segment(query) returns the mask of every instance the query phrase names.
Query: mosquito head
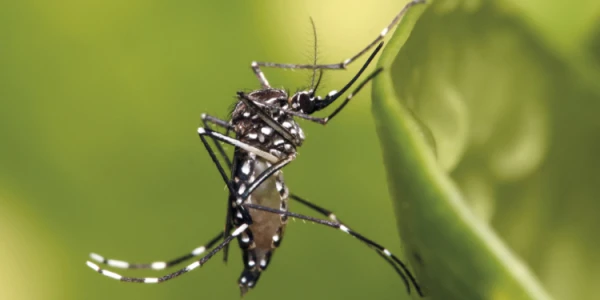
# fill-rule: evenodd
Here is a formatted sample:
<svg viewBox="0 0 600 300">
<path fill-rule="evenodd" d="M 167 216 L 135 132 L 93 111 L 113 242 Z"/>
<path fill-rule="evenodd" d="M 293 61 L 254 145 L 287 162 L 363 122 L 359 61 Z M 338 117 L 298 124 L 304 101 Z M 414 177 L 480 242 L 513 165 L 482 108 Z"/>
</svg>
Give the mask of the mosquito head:
<svg viewBox="0 0 600 300">
<path fill-rule="evenodd" d="M 302 113 L 307 114 L 311 114 L 316 111 L 322 108 L 317 102 L 321 100 L 321 98 L 315 95 L 316 91 L 320 85 L 323 73 L 321 68 L 318 73 L 318 77 L 316 82 L 310 90 L 298 92 L 289 98 L 289 102 L 292 107 L 292 110 Z M 315 75 L 313 73 L 313 81 Z"/>
<path fill-rule="evenodd" d="M 288 100 L 293 110 L 297 112 L 309 115 L 326 107 L 332 102 L 339 97 L 338 91 L 333 91 L 326 95 L 324 99 L 319 96 L 315 96 L 314 90 L 309 90 L 307 91 L 301 91 L 296 93 L 292 96 Z"/>
<path fill-rule="evenodd" d="M 312 114 L 315 110 L 315 97 L 312 96 L 310 91 L 300 91 L 291 96 L 288 101 L 291 106 L 292 110 L 295 111 L 306 114 Z"/>
</svg>

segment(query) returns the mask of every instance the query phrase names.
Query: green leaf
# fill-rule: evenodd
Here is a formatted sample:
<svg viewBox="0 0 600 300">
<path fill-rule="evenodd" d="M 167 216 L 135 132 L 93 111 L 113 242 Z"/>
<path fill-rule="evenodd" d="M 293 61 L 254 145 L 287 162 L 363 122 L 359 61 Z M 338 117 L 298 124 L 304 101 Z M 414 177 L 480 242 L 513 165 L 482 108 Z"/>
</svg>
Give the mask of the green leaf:
<svg viewBox="0 0 600 300">
<path fill-rule="evenodd" d="M 537 190 L 543 189 L 548 172 L 543 172 L 554 150 L 548 138 L 555 136 L 550 110 L 561 97 L 558 86 L 566 85 L 569 69 L 573 70 L 574 77 L 598 72 L 580 72 L 556 58 L 552 54 L 519 17 L 497 2 L 477 1 L 431 1 L 426 5 L 415 6 L 406 15 L 382 54 L 379 64 L 385 70 L 373 82 L 373 112 L 386 166 L 390 192 L 394 202 L 398 226 L 408 258 L 427 294 L 435 299 L 551 299 L 530 269 L 500 237 L 494 227 L 522 219 L 514 210 L 504 208 L 504 218 L 499 221 L 505 199 L 528 194 L 527 203 L 540 205 Z M 538 230 L 545 217 L 536 207 L 529 205 L 526 212 L 538 224 L 520 228 L 524 232 Z M 589 78 L 580 78 L 583 86 L 590 82 Z"/>
</svg>

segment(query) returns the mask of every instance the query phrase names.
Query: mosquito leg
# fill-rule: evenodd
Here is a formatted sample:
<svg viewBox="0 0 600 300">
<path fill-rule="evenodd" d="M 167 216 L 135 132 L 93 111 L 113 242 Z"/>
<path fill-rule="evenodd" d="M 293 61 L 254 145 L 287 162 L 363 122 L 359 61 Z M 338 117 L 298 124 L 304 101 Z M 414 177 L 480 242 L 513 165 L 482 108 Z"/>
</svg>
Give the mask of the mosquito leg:
<svg viewBox="0 0 600 300">
<path fill-rule="evenodd" d="M 281 160 L 271 154 L 235 139 L 228 137 L 217 132 L 200 127 L 198 131 L 201 140 L 214 163 L 218 169 L 221 176 L 228 188 L 231 194 L 238 196 L 237 202 L 240 204 L 263 182 L 269 177 L 275 173 L 295 159 L 295 155 L 291 155 Z M 264 158 L 268 157 L 272 159 L 273 165 L 262 172 L 252 184 L 244 191 L 239 193 L 235 191 L 221 164 L 210 146 L 206 140 L 205 135 L 207 135 L 218 140 L 226 142 L 250 152 L 259 153 L 258 155 Z M 250 223 L 249 219 L 245 217 L 246 222 Z"/>
<path fill-rule="evenodd" d="M 328 210 L 317 205 L 294 194 L 290 194 L 290 196 L 289 196 L 292 200 L 296 201 L 305 206 L 313 210 L 330 219 L 331 221 L 336 222 L 342 224 L 342 223 L 335 215 L 332 211 Z"/>
<path fill-rule="evenodd" d="M 284 113 L 288 114 L 323 125 L 327 124 L 333 117 L 339 113 L 356 94 L 362 90 L 361 89 L 384 70 L 381 68 L 375 71 L 362 81 L 358 85 L 345 99 L 340 106 L 335 109 L 329 116 L 324 118 L 316 117 L 307 114 L 289 110 L 285 110 L 278 107 L 252 101 L 257 106 L 270 108 L 283 111 Z M 373 53 L 359 71 L 348 84 L 347 84 L 339 91 L 331 91 L 323 100 L 315 99 L 316 110 L 320 110 L 325 108 L 331 104 L 348 89 L 351 87 L 364 71 L 375 56 L 381 47 L 381 44 Z"/>
<path fill-rule="evenodd" d="M 240 196 L 244 199 L 256 189 L 265 180 L 281 169 L 295 159 L 295 155 L 290 155 L 284 159 L 278 160 L 275 164 L 268 168 L 259 175 L 252 185 L 250 185 L 248 189 Z M 228 163 L 229 168 L 231 168 L 231 162 L 227 156 L 224 152 L 220 153 L 220 154 L 224 160 Z M 215 152 L 207 145 L 207 150 L 212 158 Z M 223 175 L 225 172 L 220 165 L 216 166 L 221 170 L 223 170 Z M 217 132 L 211 131 L 212 135 Z M 225 182 L 229 180 L 224 178 Z M 243 143 L 238 141 L 238 143 L 244 144 Z M 213 158 L 216 160 L 216 156 Z"/>
<path fill-rule="evenodd" d="M 300 203 L 301 204 L 317 212 L 326 217 L 332 221 L 340 224 L 345 226 L 349 228 L 345 223 L 338 219 L 336 215 L 331 211 L 308 201 L 294 194 L 290 194 L 289 198 Z M 369 246 L 373 249 L 377 251 L 377 253 L 391 265 L 401 277 L 406 284 L 408 284 L 406 277 L 402 271 L 397 265 L 394 260 L 400 260 L 395 257 L 393 259 L 383 253 L 376 248 Z"/>
<path fill-rule="evenodd" d="M 378 36 L 370 43 L 367 46 L 351 57 L 339 63 L 329 64 L 287 64 L 267 62 L 253 62 L 252 64 L 253 68 L 260 70 L 259 67 L 290 69 L 331 69 L 335 70 L 346 69 L 347 66 L 363 55 L 380 42 L 381 42 L 386 35 L 391 31 L 394 26 L 396 26 L 408 10 L 413 6 L 418 4 L 425 3 L 425 0 L 413 0 L 404 6 L 401 11 L 397 14 L 388 26 L 384 28 Z"/>
<path fill-rule="evenodd" d="M 206 244 L 202 246 L 196 248 L 189 253 L 168 261 L 158 261 L 150 263 L 131 263 L 124 261 L 112 259 L 108 259 L 95 253 L 91 253 L 90 256 L 91 259 L 99 263 L 107 265 L 112 267 L 124 269 L 145 269 L 162 270 L 176 265 L 180 263 L 190 259 L 198 256 L 205 252 L 207 249 L 211 249 L 222 237 L 223 233 L 221 232 Z"/>
<path fill-rule="evenodd" d="M 204 113 L 200 116 L 203 122 L 206 127 L 209 127 L 208 123 L 211 123 L 223 128 L 228 129 L 233 129 L 233 127 L 230 123 L 226 121 L 210 115 Z"/>
<path fill-rule="evenodd" d="M 234 190 L 226 173 L 222 166 L 211 147 L 206 140 L 207 139 L 203 136 L 205 135 L 200 134 L 200 138 L 207 151 L 213 162 L 217 168 L 223 180 L 226 184 L 230 193 L 231 193 L 235 194 L 235 190 Z M 203 128 L 198 128 L 199 133 L 201 129 L 206 130 Z M 217 132 L 210 131 L 210 132 L 215 133 Z"/>
<path fill-rule="evenodd" d="M 254 190 L 263 182 L 272 175 L 295 159 L 295 155 L 292 155 L 280 161 L 278 158 L 271 154 L 237 140 L 208 129 L 200 128 L 198 130 L 201 140 L 227 186 L 231 195 L 236 195 L 238 205 L 243 203 Z M 206 135 L 207 135 L 214 139 L 226 142 L 250 152 L 257 153 L 248 149 L 255 149 L 260 152 L 270 156 L 275 160 L 275 163 L 260 174 L 254 182 L 248 188 L 245 192 L 238 192 L 234 190 L 232 185 L 224 170 L 214 152 L 204 137 Z M 242 210 L 243 221 L 247 223 L 251 223 L 251 219 L 246 210 Z M 229 217 L 226 221 L 226 230 L 231 226 Z M 231 217 L 230 205 L 228 202 L 228 211 L 227 216 Z M 225 253 L 226 255 L 229 247 L 225 246 Z M 223 261 L 227 261 L 227 256 L 225 255 Z M 257 155 L 261 156 L 258 152 Z"/>
<path fill-rule="evenodd" d="M 213 130 L 210 124 L 213 124 L 226 129 L 229 130 L 233 129 L 233 126 L 226 121 L 203 113 L 201 117 L 204 127 L 210 130 Z M 231 168 L 232 163 L 221 144 L 217 140 L 213 139 L 215 147 L 221 156 L 225 161 L 228 168 Z"/>
<path fill-rule="evenodd" d="M 203 265 L 213 257 L 217 253 L 234 239 L 248 228 L 248 224 L 244 223 L 233 231 L 228 237 L 212 250 L 199 260 L 178 271 L 171 273 L 161 277 L 148 277 L 142 278 L 130 277 L 126 277 L 110 271 L 102 269 L 94 263 L 89 261 L 86 262 L 89 267 L 101 274 L 119 281 L 142 283 L 159 283 L 167 281 L 191 271 Z"/>
<path fill-rule="evenodd" d="M 414 277 L 405 264 L 388 250 L 379 244 L 352 230 L 346 226 L 340 223 L 316 218 L 295 213 L 249 203 L 244 203 L 243 205 L 248 208 L 255 209 L 294 218 L 305 220 L 330 227 L 338 229 L 358 239 L 362 242 L 378 251 L 383 256 L 388 257 L 398 264 L 406 274 L 417 291 L 420 296 L 424 296 L 419 285 Z M 410 286 L 404 277 L 403 278 L 408 291 L 410 294 Z"/>
<path fill-rule="evenodd" d="M 375 77 L 380 74 L 384 70 L 381 68 L 373 72 L 358 85 L 353 92 L 350 93 L 345 99 L 340 106 L 335 109 L 329 116 L 324 118 L 314 117 L 309 115 L 296 112 L 291 112 L 285 111 L 285 113 L 288 113 L 298 117 L 304 119 L 320 124 L 325 125 L 346 106 L 351 99 L 368 83 Z"/>
<path fill-rule="evenodd" d="M 378 53 L 383 47 L 383 42 L 380 42 L 379 44 L 371 54 L 366 61 L 359 70 L 352 78 L 344 87 L 338 91 L 332 91 L 328 94 L 327 94 L 323 100 L 315 99 L 314 104 L 314 111 L 317 111 L 326 108 L 336 100 L 350 88 L 355 83 L 370 64 Z M 358 90 L 359 90 L 374 76 L 370 76 L 359 85 Z"/>
<path fill-rule="evenodd" d="M 276 163 L 280 160 L 275 156 L 269 153 L 230 137 L 215 131 L 213 131 L 207 128 L 200 127 L 198 129 L 198 133 L 202 139 L 203 136 L 208 136 L 212 138 L 226 143 L 242 149 L 248 152 L 254 153 L 258 156 L 263 158 L 272 163 Z"/>
<path fill-rule="evenodd" d="M 329 116 L 323 119 L 322 120 L 322 124 L 324 125 L 326 124 L 345 107 L 354 96 L 368 83 L 374 78 L 382 72 L 384 70 L 381 68 L 379 68 L 362 81 L 345 99 Z"/>
<path fill-rule="evenodd" d="M 226 138 L 240 144 L 247 145 L 237 140 L 231 138 L 220 134 L 216 132 L 208 130 L 204 128 L 200 127 L 198 130 L 200 138 L 207 151 L 213 162 L 217 168 L 231 195 L 237 195 L 237 193 L 234 189 L 231 182 L 227 176 L 221 164 L 206 139 L 202 132 L 208 133 L 217 134 L 222 138 Z M 227 211 L 226 215 L 225 228 L 224 232 L 228 232 L 232 229 L 231 218 L 232 214 L 230 202 L 227 202 Z M 242 210 L 240 213 L 242 214 L 242 220 L 244 223 L 251 224 L 252 220 L 250 216 L 246 210 Z M 228 255 L 228 244 L 224 244 L 224 255 L 223 259 L 226 263 Z M 208 135 L 212 138 L 218 140 L 223 140 L 219 138 L 216 138 L 212 135 Z M 225 234 L 223 234 L 224 241 L 226 238 Z"/>
<path fill-rule="evenodd" d="M 229 130 L 233 130 L 233 126 L 228 122 L 224 120 L 203 113 L 201 117 L 203 124 L 207 129 L 212 130 L 211 123 L 223 128 L 227 129 L 227 133 L 224 135 L 228 135 Z M 228 168 L 231 169 L 232 163 L 221 144 L 216 139 L 212 138 L 213 144 L 216 148 L 221 157 L 225 162 Z M 226 212 L 225 229 L 222 236 L 224 240 L 231 230 L 233 225 L 230 223 L 232 213 L 230 203 L 227 203 Z M 223 250 L 223 260 L 226 264 L 228 257 L 228 253 L 229 245 L 226 245 Z"/>
<path fill-rule="evenodd" d="M 261 63 L 256 62 L 252 62 L 251 65 L 251 67 L 256 76 L 260 83 L 263 89 L 267 89 L 271 87 L 270 86 L 269 83 L 261 69 L 260 70 Z"/>
</svg>

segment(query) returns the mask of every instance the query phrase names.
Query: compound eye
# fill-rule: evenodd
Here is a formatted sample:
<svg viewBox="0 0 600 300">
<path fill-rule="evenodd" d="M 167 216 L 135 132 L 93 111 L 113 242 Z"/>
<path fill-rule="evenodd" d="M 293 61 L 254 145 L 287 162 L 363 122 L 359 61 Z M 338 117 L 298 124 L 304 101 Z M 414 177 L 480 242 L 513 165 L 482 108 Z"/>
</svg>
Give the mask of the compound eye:
<svg viewBox="0 0 600 300">
<path fill-rule="evenodd" d="M 298 101 L 301 111 L 307 114 L 311 114 L 314 110 L 314 103 L 308 94 L 299 94 L 297 95 L 298 99 Z"/>
</svg>

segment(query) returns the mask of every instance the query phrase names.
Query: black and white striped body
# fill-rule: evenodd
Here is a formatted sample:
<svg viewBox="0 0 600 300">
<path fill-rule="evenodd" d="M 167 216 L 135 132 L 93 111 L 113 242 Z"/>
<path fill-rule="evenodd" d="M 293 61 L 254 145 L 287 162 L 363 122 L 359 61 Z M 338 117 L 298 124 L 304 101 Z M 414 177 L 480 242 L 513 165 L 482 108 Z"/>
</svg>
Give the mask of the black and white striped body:
<svg viewBox="0 0 600 300">
<path fill-rule="evenodd" d="M 239 279 L 239 283 L 242 294 L 255 285 L 263 271 L 267 268 L 274 251 L 281 243 L 288 217 L 259 210 L 250 210 L 240 205 L 247 203 L 255 204 L 287 212 L 289 191 L 284 182 L 283 171 L 279 170 L 261 184 L 245 200 L 240 197 L 256 179 L 259 175 L 273 165 L 265 158 L 237 147 L 234 152 L 231 178 L 233 187 L 237 194 L 230 194 L 231 212 L 233 226 L 238 227 L 245 223 L 250 223 L 248 229 L 237 237 L 239 245 L 242 250 L 244 269 Z M 238 140 L 273 155 L 280 160 L 296 155 L 296 146 L 263 121 L 253 110 L 240 101 L 233 110 L 230 122 Z M 288 96 L 284 91 L 275 89 L 267 89 L 253 92 L 247 95 L 257 101 L 287 109 L 288 103 Z M 305 138 L 302 131 L 292 117 L 279 110 L 272 112 L 271 117 L 301 141 Z"/>
</svg>

